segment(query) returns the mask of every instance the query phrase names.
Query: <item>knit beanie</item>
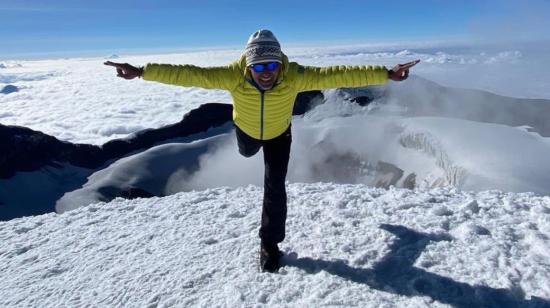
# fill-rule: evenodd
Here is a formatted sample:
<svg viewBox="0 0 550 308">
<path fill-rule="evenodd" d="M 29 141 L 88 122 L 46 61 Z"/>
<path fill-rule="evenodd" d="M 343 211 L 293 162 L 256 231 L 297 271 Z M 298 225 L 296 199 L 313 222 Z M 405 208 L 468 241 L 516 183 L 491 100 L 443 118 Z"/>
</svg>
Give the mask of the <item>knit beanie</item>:
<svg viewBox="0 0 550 308">
<path fill-rule="evenodd" d="M 246 60 L 247 65 L 252 65 L 257 63 L 266 62 L 277 62 L 282 63 L 282 54 L 280 44 L 271 31 L 262 29 L 253 33 L 250 37 L 245 48 Z"/>
</svg>

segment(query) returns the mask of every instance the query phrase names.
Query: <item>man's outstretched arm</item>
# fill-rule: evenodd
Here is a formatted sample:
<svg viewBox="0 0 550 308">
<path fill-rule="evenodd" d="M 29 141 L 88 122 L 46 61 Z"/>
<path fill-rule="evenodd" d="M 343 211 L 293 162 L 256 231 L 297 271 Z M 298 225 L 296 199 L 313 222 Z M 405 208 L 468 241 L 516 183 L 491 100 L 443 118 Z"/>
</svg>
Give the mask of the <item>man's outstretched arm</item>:
<svg viewBox="0 0 550 308">
<path fill-rule="evenodd" d="M 296 65 L 291 69 L 296 78 L 295 80 L 297 87 L 300 91 L 313 90 L 318 90 L 331 88 L 350 87 L 359 87 L 385 83 L 389 80 L 400 81 L 405 80 L 408 76 L 410 68 L 418 63 L 419 59 L 405 64 L 400 64 L 389 70 L 382 66 L 377 65 L 359 66 L 343 66 L 315 67 Z"/>
<path fill-rule="evenodd" d="M 213 67 L 200 67 L 192 65 L 184 65 L 154 64 L 150 63 L 143 67 L 136 67 L 126 63 L 116 63 L 108 61 L 103 64 L 115 67 L 117 71 L 117 76 L 129 80 L 141 76 L 144 80 L 155 81 L 168 84 L 191 87 L 199 87 L 209 89 L 223 89 L 230 90 L 235 87 L 238 80 L 239 75 L 238 69 L 235 63 L 227 66 Z"/>
</svg>

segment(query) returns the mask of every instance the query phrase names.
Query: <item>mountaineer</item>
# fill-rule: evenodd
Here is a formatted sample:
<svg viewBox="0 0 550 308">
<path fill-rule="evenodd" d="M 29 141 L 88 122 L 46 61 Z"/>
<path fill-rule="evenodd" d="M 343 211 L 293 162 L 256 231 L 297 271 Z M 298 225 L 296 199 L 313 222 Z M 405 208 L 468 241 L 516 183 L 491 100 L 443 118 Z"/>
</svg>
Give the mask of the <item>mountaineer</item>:
<svg viewBox="0 0 550 308">
<path fill-rule="evenodd" d="M 259 236 L 261 240 L 260 249 L 260 266 L 263 271 L 274 272 L 278 270 L 282 254 L 277 246 L 285 237 L 285 227 L 287 212 L 287 199 L 285 183 L 292 139 L 291 128 L 292 111 L 297 94 L 304 91 L 344 87 L 360 87 L 385 83 L 389 80 L 400 81 L 405 80 L 408 76 L 410 68 L 417 64 L 419 60 L 397 65 L 391 69 L 376 65 L 360 66 L 339 66 L 319 67 L 305 66 L 290 61 L 282 51 L 278 41 L 271 31 L 262 29 L 251 34 L 241 58 L 227 66 L 209 67 L 199 67 L 191 65 L 148 64 L 144 67 L 137 67 L 124 63 L 104 62 L 116 68 L 119 77 L 129 79 L 140 77 L 146 80 L 181 86 L 211 89 L 222 89 L 230 92 L 233 100 L 233 115 L 239 151 L 245 157 L 253 157 L 262 147 L 265 167 L 263 203 Z"/>
</svg>

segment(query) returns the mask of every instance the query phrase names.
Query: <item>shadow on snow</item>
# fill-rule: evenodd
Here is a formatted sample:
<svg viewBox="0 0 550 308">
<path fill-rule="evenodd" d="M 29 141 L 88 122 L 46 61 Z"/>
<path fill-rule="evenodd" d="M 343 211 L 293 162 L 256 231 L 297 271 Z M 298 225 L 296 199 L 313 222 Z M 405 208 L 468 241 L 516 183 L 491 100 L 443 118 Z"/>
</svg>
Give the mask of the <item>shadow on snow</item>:
<svg viewBox="0 0 550 308">
<path fill-rule="evenodd" d="M 451 240 L 450 236 L 445 234 L 431 234 L 423 233 L 398 225 L 382 224 L 381 228 L 393 234 L 398 238 L 390 247 L 390 252 L 379 262 L 369 269 L 351 267 L 342 261 L 327 261 L 305 257 L 294 259 L 288 258 L 283 261 L 285 265 L 299 268 L 309 273 L 316 273 L 323 271 L 357 283 L 365 284 L 374 289 L 406 296 L 428 296 L 434 300 L 457 307 L 497 307 L 501 308 L 512 307 L 550 307 L 550 301 L 537 297 L 525 299 L 525 294 L 519 287 L 511 290 L 491 288 L 487 286 L 471 285 L 429 272 L 420 268 L 414 267 L 414 263 L 428 244 L 433 241 L 447 241 Z"/>
</svg>

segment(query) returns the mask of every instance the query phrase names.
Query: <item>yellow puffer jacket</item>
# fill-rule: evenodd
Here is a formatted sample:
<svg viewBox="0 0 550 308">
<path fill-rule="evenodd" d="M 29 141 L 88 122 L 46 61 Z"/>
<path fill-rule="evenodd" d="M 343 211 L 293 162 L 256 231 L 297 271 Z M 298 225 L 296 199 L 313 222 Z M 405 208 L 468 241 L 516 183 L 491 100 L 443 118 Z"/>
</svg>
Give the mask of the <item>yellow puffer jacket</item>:
<svg viewBox="0 0 550 308">
<path fill-rule="evenodd" d="M 277 137 L 287 129 L 291 121 L 293 105 L 297 94 L 304 91 L 344 87 L 357 87 L 385 83 L 387 79 L 387 69 L 382 66 L 340 66 L 320 67 L 302 66 L 295 62 L 289 62 L 287 56 L 283 54 L 283 64 L 277 81 L 274 87 L 269 90 L 261 91 L 253 85 L 252 78 L 246 64 L 244 54 L 240 59 L 227 66 L 215 67 L 199 67 L 191 65 L 147 64 L 144 69 L 143 79 L 181 86 L 190 86 L 212 89 L 222 89 L 230 91 L 233 99 L 233 119 L 235 124 L 251 137 L 262 140 L 267 140 Z"/>
</svg>

